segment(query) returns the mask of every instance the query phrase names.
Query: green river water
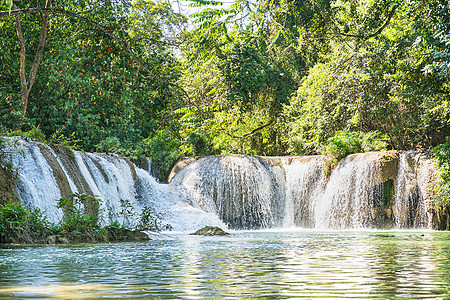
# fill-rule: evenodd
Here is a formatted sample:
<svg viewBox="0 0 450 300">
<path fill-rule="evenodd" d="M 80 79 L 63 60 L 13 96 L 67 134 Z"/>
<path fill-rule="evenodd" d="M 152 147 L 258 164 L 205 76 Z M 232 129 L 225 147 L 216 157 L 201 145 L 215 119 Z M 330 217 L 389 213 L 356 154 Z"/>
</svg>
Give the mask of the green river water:
<svg viewBox="0 0 450 300">
<path fill-rule="evenodd" d="M 0 250 L 0 298 L 5 299 L 82 299 L 86 298 L 201 299 L 231 299 L 238 298 L 283 299 L 290 298 L 367 299 L 450 299 L 450 233 L 426 231 L 325 231 L 292 230 L 288 231 L 235 231 L 230 236 L 218 237 L 191 236 L 186 234 L 162 234 L 150 242 L 59 246 L 3 246 Z"/>
</svg>

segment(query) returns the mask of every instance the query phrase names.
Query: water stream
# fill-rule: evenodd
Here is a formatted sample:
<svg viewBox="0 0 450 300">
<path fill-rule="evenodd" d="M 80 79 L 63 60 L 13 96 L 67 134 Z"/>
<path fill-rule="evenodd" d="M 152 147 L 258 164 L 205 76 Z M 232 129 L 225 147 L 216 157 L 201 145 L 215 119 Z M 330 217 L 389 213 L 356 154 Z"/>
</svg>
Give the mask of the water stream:
<svg viewBox="0 0 450 300">
<path fill-rule="evenodd" d="M 0 247 L 0 297 L 15 298 L 103 299 L 120 298 L 208 299 L 259 298 L 263 299 L 312 298 L 343 299 L 448 299 L 450 295 L 450 233 L 426 231 L 339 231 L 296 230 L 292 231 L 237 231 L 226 237 L 206 237 L 167 233 L 150 242 L 109 244 L 35 247 Z"/>
</svg>

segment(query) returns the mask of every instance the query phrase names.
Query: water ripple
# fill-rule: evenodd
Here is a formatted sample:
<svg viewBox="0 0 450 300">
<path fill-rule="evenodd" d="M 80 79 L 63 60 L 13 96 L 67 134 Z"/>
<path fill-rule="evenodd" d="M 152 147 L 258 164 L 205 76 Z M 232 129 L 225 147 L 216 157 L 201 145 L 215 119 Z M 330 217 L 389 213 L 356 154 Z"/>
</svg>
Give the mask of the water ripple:
<svg viewBox="0 0 450 300">
<path fill-rule="evenodd" d="M 257 232 L 234 232 L 230 237 L 202 237 L 179 234 L 144 243 L 131 243 L 36 247 L 0 247 L 0 296 L 23 298 L 59 297 L 64 298 L 114 298 L 118 297 L 171 299 L 176 298 L 196 299 L 213 298 L 233 299 L 238 298 L 282 299 L 289 298 L 356 298 L 409 299 L 448 298 L 450 287 L 450 233 L 440 232 L 353 232 L 349 231 L 319 232 L 310 231 L 280 232 L 261 231 Z"/>
</svg>

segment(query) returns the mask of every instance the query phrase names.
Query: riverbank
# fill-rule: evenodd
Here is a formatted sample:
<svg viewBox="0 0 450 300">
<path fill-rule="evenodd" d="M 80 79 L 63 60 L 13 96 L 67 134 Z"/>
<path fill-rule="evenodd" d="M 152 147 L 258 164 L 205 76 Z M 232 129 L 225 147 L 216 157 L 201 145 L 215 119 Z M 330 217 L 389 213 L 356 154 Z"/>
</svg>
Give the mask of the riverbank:
<svg viewBox="0 0 450 300">
<path fill-rule="evenodd" d="M 0 204 L 0 244 L 68 244 L 110 242 L 141 241 L 149 240 L 149 236 L 138 229 L 130 229 L 120 225 L 116 221 L 106 226 L 99 226 L 98 207 L 94 210 L 96 198 L 84 195 L 78 195 L 79 196 L 66 199 L 60 199 L 59 204 L 63 203 L 66 205 L 60 205 L 65 209 L 65 214 L 62 220 L 59 224 L 54 224 L 48 221 L 38 208 L 29 208 L 23 204 L 10 202 L 6 204 Z M 88 199 L 92 202 L 84 209 L 75 208 L 73 199 L 83 199 L 84 196 L 84 200 Z M 68 199 L 72 199 L 72 206 L 67 204 Z"/>
<path fill-rule="evenodd" d="M 73 244 L 96 243 L 134 242 L 147 241 L 151 238 L 143 232 L 118 228 L 113 231 L 107 231 L 105 235 L 99 236 L 71 234 L 66 234 L 62 235 L 56 234 L 36 237 L 32 237 L 32 233 L 26 233 L 10 235 L 4 238 L 0 244 L 1 245 L 64 245 Z"/>
</svg>

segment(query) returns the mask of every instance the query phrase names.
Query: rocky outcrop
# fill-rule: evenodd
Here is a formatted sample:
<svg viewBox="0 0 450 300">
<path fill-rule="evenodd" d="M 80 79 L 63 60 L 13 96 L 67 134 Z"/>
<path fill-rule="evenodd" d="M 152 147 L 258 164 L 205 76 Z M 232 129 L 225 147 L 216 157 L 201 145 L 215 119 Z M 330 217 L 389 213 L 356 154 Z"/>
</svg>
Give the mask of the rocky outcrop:
<svg viewBox="0 0 450 300">
<path fill-rule="evenodd" d="M 218 227 L 209 226 L 205 226 L 204 228 L 198 230 L 193 233 L 191 233 L 191 235 L 195 235 L 212 236 L 218 236 L 229 235 L 229 233 Z"/>
<path fill-rule="evenodd" d="M 11 172 L 5 169 L 0 166 L 0 204 L 5 204 L 9 202 L 10 201 L 18 201 L 17 197 L 15 197 L 14 188 L 14 180 L 13 180 Z"/>
<path fill-rule="evenodd" d="M 197 161 L 199 159 L 196 157 L 182 157 L 176 162 L 171 171 L 168 177 L 168 181 L 170 184 L 172 180 L 176 175 L 190 164 L 193 162 Z"/>
</svg>

